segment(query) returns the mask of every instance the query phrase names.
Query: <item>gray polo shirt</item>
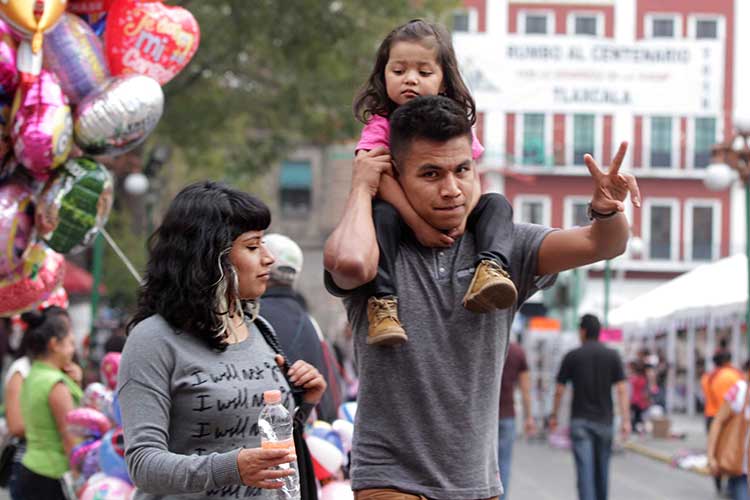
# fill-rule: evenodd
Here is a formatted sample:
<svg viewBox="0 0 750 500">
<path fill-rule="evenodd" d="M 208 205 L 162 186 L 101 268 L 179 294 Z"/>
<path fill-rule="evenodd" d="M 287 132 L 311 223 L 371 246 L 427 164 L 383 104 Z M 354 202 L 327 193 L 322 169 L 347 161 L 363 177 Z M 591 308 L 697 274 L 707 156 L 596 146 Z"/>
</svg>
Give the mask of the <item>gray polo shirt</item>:
<svg viewBox="0 0 750 500">
<path fill-rule="evenodd" d="M 474 314 L 462 307 L 462 299 L 471 281 L 476 250 L 473 235 L 467 234 L 448 249 L 424 248 L 408 237 L 401 242 L 396 267 L 396 284 L 399 300 L 399 316 L 409 338 L 408 343 L 396 348 L 367 346 L 367 300 L 372 292 L 369 284 L 347 293 L 337 287 L 326 272 L 326 286 L 332 294 L 345 297 L 344 303 L 353 328 L 355 357 L 361 375 L 352 456 L 352 489 L 392 488 L 441 500 L 483 499 L 499 495 L 502 491 L 497 462 L 497 426 L 501 375 L 515 308 L 487 314 Z M 519 293 L 519 305 L 540 288 L 550 285 L 555 276 L 536 277 L 537 250 L 550 228 L 527 224 L 516 224 L 513 239 L 510 272 Z"/>
</svg>

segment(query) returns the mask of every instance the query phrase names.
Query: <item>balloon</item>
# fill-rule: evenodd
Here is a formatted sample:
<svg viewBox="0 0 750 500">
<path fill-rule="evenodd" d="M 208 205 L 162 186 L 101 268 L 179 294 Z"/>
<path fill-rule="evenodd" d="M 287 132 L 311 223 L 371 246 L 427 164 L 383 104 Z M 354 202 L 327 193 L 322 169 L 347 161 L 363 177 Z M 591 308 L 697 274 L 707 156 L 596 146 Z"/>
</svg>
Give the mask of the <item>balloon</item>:
<svg viewBox="0 0 750 500">
<path fill-rule="evenodd" d="M 50 293 L 49 297 L 37 306 L 38 310 L 42 310 L 52 306 L 56 306 L 65 309 L 67 309 L 69 305 L 69 300 L 68 295 L 65 289 L 61 286 L 56 289 Z"/>
<path fill-rule="evenodd" d="M 334 445 L 324 439 L 314 436 L 307 436 L 306 442 L 310 451 L 316 477 L 320 480 L 324 480 L 335 474 L 342 466 L 344 462 L 344 457 L 342 452 Z"/>
<path fill-rule="evenodd" d="M 114 396 L 111 390 L 101 383 L 97 382 L 93 382 L 88 385 L 85 390 L 81 402 L 81 406 L 94 409 L 106 415 L 107 413 L 111 411 L 112 401 Z"/>
<path fill-rule="evenodd" d="M 6 182 L 13 176 L 16 171 L 19 164 L 11 154 L 5 154 L 0 161 L 0 184 Z M 0 138 L 0 150 L 4 150 L 8 147 L 8 143 L 5 141 L 5 137 Z"/>
<path fill-rule="evenodd" d="M 74 122 L 75 140 L 79 147 L 88 154 L 97 155 L 107 154 L 112 155 L 123 153 L 143 142 L 157 125 L 163 111 L 164 95 L 158 83 L 150 77 L 139 75 L 132 75 L 123 77 L 112 78 L 86 97 L 77 107 Z"/>
<path fill-rule="evenodd" d="M 331 424 L 327 422 L 320 420 L 316 420 L 312 425 L 309 430 L 309 435 L 311 435 L 322 438 L 332 430 Z"/>
<path fill-rule="evenodd" d="M 92 447 L 84 457 L 80 467 L 81 475 L 85 478 L 90 478 L 99 472 L 99 451 L 101 444 L 101 440 L 97 440 Z"/>
<path fill-rule="evenodd" d="M 188 10 L 177 6 L 167 6 L 158 1 L 141 2 L 137 0 L 114 0 L 109 10 L 104 37 L 108 63 L 113 75 L 142 74 L 153 78 L 163 85 L 176 76 L 189 62 L 198 48 L 200 35 L 198 23 Z"/>
<path fill-rule="evenodd" d="M 11 100 L 15 93 L 19 83 L 19 76 L 16 58 L 17 45 L 12 35 L 10 27 L 4 21 L 0 20 L 0 98 L 6 100 Z"/>
<path fill-rule="evenodd" d="M 122 430 L 109 430 L 102 438 L 102 444 L 99 450 L 99 462 L 101 470 L 107 475 L 111 476 L 130 482 L 126 463 L 124 457 L 124 447 Z"/>
<path fill-rule="evenodd" d="M 32 52 L 37 53 L 41 50 L 43 33 L 53 27 L 64 13 L 66 5 L 66 0 L 2 0 L 0 4 L 0 15 L 15 29 L 21 33 L 32 38 Z M 41 15 L 36 16 L 37 4 L 41 4 Z"/>
<path fill-rule="evenodd" d="M 64 272 L 64 259 L 62 255 L 35 242 L 27 250 L 26 256 L 21 266 L 0 280 L 0 317 L 7 316 L 12 316 L 33 308 L 48 298 L 50 293 L 62 284 Z"/>
<path fill-rule="evenodd" d="M 345 454 L 346 452 L 343 445 L 343 441 L 340 435 L 335 431 L 331 429 L 324 437 L 324 439 L 338 448 L 341 452 Z"/>
<path fill-rule="evenodd" d="M 77 436 L 84 437 L 98 437 L 109 431 L 111 424 L 108 418 L 101 411 L 91 408 L 81 407 L 69 411 L 66 416 L 66 422 L 71 433 Z"/>
<path fill-rule="evenodd" d="M 344 452 L 347 453 L 352 450 L 352 443 L 354 427 L 352 423 L 348 421 L 339 419 L 334 421 L 332 425 L 333 429 L 338 433 L 341 439 L 344 448 Z"/>
<path fill-rule="evenodd" d="M 56 176 L 48 181 L 38 199 L 35 224 L 40 237 L 54 250 L 66 253 L 78 246 L 87 246 L 101 227 L 105 224 L 111 208 L 113 187 L 111 175 L 102 165 L 88 158 L 76 158 L 67 161 Z"/>
<path fill-rule="evenodd" d="M 33 210 L 32 192 L 29 187 L 19 182 L 12 182 L 0 186 L 0 276 L 5 275 L 18 267 L 22 262 L 24 253 L 30 243 L 33 221 L 31 214 Z"/>
<path fill-rule="evenodd" d="M 108 10 L 113 0 L 68 0 L 68 4 L 67 11 L 80 15 L 87 14 L 85 15 L 96 14 L 105 14 Z"/>
<path fill-rule="evenodd" d="M 110 416 L 119 428 L 122 426 L 122 419 L 121 410 L 117 393 L 114 393 L 111 412 Z"/>
<path fill-rule="evenodd" d="M 78 500 L 129 500 L 133 493 L 134 487 L 127 482 L 115 477 L 104 477 L 92 484 L 87 483 L 80 495 Z"/>
<path fill-rule="evenodd" d="M 357 402 L 348 402 L 341 405 L 338 412 L 339 418 L 353 423 L 356 414 L 357 408 Z"/>
<path fill-rule="evenodd" d="M 45 36 L 44 53 L 44 67 L 55 74 L 63 91 L 72 104 L 76 104 L 109 77 L 101 42 L 89 25 L 80 18 L 72 14 L 65 14 L 56 27 Z"/>
<path fill-rule="evenodd" d="M 105 355 L 100 364 L 100 377 L 110 390 L 114 390 L 117 384 L 117 377 L 120 364 L 121 354 L 116 352 L 110 352 Z"/>
<path fill-rule="evenodd" d="M 11 114 L 12 127 L 10 132 L 16 158 L 38 179 L 45 180 L 49 175 L 49 171 L 61 165 L 67 158 L 71 150 L 73 125 L 70 107 L 54 75 L 47 71 L 43 71 L 29 87 L 22 87 L 17 91 Z"/>
<path fill-rule="evenodd" d="M 354 500 L 354 494 L 348 481 L 333 481 L 322 487 L 320 500 Z"/>
<path fill-rule="evenodd" d="M 87 454 L 100 445 L 102 441 L 91 439 L 78 444 L 71 451 L 70 460 L 69 460 L 71 468 L 79 471 Z"/>
</svg>

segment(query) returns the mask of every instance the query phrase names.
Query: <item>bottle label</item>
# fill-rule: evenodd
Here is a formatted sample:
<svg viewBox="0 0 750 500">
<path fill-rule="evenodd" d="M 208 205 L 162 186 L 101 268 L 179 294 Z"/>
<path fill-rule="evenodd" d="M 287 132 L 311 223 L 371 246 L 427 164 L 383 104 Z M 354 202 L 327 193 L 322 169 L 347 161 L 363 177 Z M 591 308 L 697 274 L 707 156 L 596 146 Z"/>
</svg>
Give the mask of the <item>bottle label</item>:
<svg viewBox="0 0 750 500">
<path fill-rule="evenodd" d="M 281 441 L 275 441 L 261 440 L 261 448 L 266 449 L 287 449 L 291 453 L 296 453 L 295 446 L 293 438 L 289 438 L 289 439 Z"/>
</svg>

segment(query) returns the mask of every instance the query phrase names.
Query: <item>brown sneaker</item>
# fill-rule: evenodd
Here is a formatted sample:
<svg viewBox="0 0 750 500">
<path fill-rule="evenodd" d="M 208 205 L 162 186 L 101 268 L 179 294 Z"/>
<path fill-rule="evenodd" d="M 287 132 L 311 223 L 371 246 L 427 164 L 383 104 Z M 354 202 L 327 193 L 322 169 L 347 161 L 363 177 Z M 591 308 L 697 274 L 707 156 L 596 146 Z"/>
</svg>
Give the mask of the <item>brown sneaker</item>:
<svg viewBox="0 0 750 500">
<path fill-rule="evenodd" d="M 368 301 L 368 317 L 369 323 L 367 343 L 369 345 L 391 346 L 400 345 L 407 341 L 407 336 L 399 320 L 398 316 L 397 299 L 394 297 L 386 297 L 382 299 L 371 297 Z"/>
<path fill-rule="evenodd" d="M 517 299 L 517 290 L 508 273 L 492 260 L 482 260 L 475 271 L 473 278 L 463 300 L 464 307 L 471 312 L 480 313 L 490 312 L 496 309 L 505 309 L 513 305 Z"/>
</svg>

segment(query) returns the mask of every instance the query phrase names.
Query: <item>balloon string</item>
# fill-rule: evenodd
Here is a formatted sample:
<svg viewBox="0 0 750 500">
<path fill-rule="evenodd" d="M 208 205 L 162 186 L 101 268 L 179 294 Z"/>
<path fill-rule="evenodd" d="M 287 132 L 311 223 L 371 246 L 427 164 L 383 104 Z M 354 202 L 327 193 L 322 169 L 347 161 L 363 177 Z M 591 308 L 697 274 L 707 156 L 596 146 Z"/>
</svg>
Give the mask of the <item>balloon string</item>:
<svg viewBox="0 0 750 500">
<path fill-rule="evenodd" d="M 100 228 L 100 232 L 105 238 L 108 243 L 118 256 L 138 283 L 140 285 L 143 279 L 130 261 L 117 244 L 108 233 L 104 228 Z"/>
</svg>

